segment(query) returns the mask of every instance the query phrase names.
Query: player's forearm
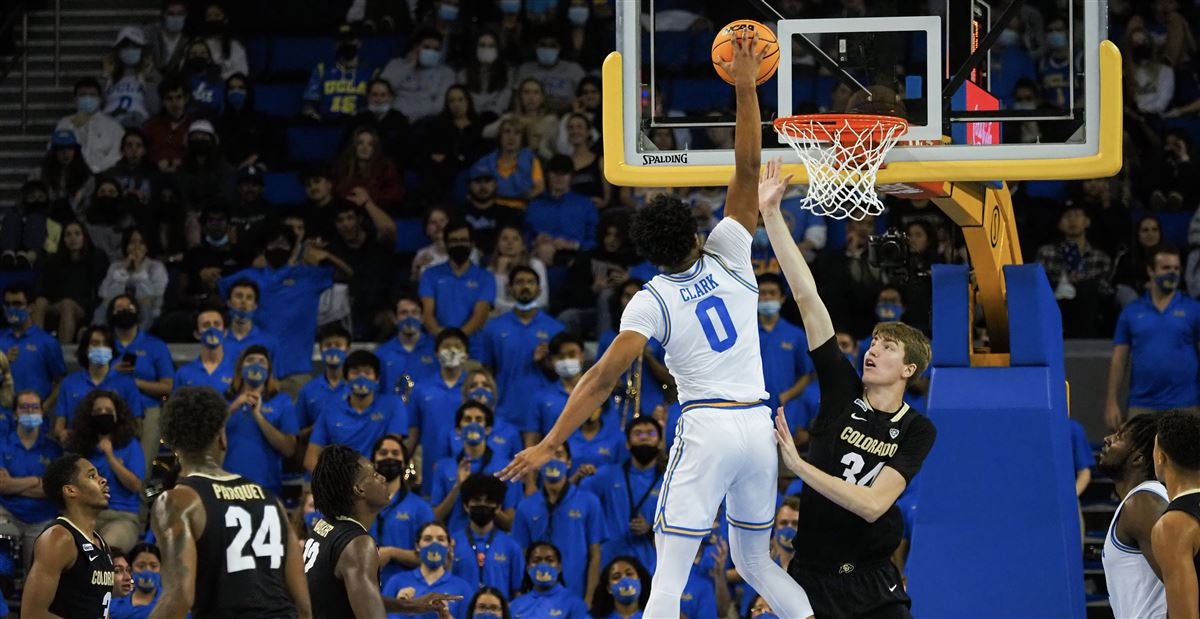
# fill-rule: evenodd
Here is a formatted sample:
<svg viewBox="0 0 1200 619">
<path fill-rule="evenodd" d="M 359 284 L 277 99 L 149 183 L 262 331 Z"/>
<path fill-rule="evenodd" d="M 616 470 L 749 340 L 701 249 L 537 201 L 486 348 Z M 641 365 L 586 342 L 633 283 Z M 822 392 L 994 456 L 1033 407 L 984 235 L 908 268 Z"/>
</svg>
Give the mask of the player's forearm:
<svg viewBox="0 0 1200 619">
<path fill-rule="evenodd" d="M 601 406 L 616 386 L 620 373 L 607 369 L 608 364 L 598 364 L 587 371 L 573 390 L 560 416 L 542 442 L 552 447 L 563 444 L 582 424 L 592 412 Z"/>
<path fill-rule="evenodd" d="M 735 85 L 736 100 L 735 163 L 735 175 L 757 187 L 759 171 L 761 164 L 761 120 L 756 87 L 752 77 Z"/>
<path fill-rule="evenodd" d="M 856 485 L 830 475 L 805 461 L 801 461 L 801 466 L 793 471 L 808 486 L 846 510 L 869 522 L 875 522 L 892 504 L 883 505 L 877 498 L 870 488 Z"/>
<path fill-rule="evenodd" d="M 833 325 L 827 309 L 819 296 L 815 280 L 803 255 L 793 240 L 779 208 L 768 209 L 763 218 L 765 227 L 773 250 L 800 310 L 811 349 L 820 345 L 834 335 Z"/>
</svg>

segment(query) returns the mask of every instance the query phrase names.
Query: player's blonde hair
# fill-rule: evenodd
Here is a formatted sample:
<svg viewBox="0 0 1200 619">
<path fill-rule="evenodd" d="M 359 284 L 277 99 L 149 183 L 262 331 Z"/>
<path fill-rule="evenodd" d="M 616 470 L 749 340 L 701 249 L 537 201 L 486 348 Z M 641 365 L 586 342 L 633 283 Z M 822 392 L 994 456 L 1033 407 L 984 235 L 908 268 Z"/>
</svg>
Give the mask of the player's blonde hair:
<svg viewBox="0 0 1200 619">
<path fill-rule="evenodd" d="M 872 333 L 872 338 L 878 340 L 888 340 L 898 342 L 903 345 L 905 364 L 912 364 L 916 366 L 916 370 L 908 380 L 910 383 L 921 375 L 928 366 L 931 358 L 931 348 L 928 338 L 919 330 L 899 321 L 878 323 Z"/>
</svg>

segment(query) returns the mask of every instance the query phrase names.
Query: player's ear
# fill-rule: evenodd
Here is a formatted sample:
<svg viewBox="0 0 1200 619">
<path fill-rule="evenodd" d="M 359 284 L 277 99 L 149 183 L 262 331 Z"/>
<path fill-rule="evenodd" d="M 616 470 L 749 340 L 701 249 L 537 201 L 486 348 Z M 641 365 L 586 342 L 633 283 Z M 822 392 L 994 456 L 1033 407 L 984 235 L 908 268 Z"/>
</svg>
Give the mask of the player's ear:
<svg viewBox="0 0 1200 619">
<path fill-rule="evenodd" d="M 906 380 L 910 378 L 915 374 L 917 366 L 911 363 L 905 365 L 902 371 L 902 377 L 906 379 Z"/>
</svg>

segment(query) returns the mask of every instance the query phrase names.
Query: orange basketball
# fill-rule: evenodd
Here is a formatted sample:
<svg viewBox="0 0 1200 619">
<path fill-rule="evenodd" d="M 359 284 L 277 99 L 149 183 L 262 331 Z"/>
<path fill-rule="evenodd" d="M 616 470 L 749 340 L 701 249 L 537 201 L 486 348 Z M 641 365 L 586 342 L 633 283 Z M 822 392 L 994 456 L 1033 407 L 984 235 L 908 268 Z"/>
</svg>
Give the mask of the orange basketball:
<svg viewBox="0 0 1200 619">
<path fill-rule="evenodd" d="M 740 31 L 745 31 L 746 35 L 751 37 L 757 32 L 759 39 L 759 51 L 765 55 L 760 65 L 756 84 L 761 84 L 773 76 L 778 66 L 780 55 L 776 36 L 770 28 L 761 23 L 751 20 L 737 20 L 727 25 L 718 32 L 712 45 L 711 52 L 714 69 L 721 78 L 728 83 L 734 84 L 734 78 L 721 68 L 719 61 L 728 62 L 732 60 L 735 47 L 735 38 Z"/>
</svg>

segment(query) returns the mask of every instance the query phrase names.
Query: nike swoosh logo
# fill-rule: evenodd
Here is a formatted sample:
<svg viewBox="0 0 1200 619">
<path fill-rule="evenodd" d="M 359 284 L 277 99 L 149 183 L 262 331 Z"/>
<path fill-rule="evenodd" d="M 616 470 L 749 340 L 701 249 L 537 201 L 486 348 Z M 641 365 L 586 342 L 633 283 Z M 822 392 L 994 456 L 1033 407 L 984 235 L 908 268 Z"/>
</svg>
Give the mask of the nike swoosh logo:
<svg viewBox="0 0 1200 619">
<path fill-rule="evenodd" d="M 855 420 L 861 420 L 865 421 L 867 419 L 864 417 L 860 417 L 853 413 L 852 412 L 851 417 L 851 418 Z"/>
<path fill-rule="evenodd" d="M 889 592 L 894 592 L 898 585 L 894 585 L 888 588 Z"/>
<path fill-rule="evenodd" d="M 91 562 L 95 560 L 99 557 L 98 553 L 97 555 L 90 555 L 88 556 L 89 560 L 89 562 Z"/>
</svg>

